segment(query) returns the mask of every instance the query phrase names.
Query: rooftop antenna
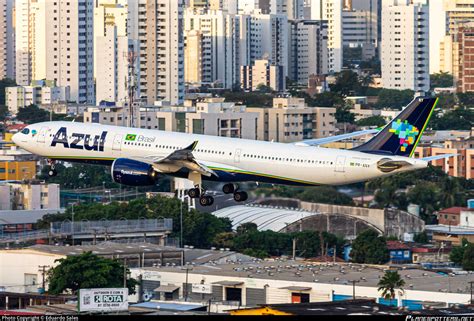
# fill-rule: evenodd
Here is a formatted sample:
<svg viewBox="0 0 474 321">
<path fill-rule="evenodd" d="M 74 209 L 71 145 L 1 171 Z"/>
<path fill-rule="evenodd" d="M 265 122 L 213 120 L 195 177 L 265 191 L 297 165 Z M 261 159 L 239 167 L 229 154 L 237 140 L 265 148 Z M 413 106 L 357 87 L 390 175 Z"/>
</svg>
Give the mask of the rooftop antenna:
<svg viewBox="0 0 474 321">
<path fill-rule="evenodd" d="M 137 88 L 137 77 L 135 69 L 135 64 L 138 57 L 138 52 L 131 50 L 123 54 L 127 57 L 128 65 L 127 90 L 128 92 L 128 118 L 127 127 L 135 127 L 135 115 L 134 111 L 135 107 L 135 100 Z"/>
</svg>

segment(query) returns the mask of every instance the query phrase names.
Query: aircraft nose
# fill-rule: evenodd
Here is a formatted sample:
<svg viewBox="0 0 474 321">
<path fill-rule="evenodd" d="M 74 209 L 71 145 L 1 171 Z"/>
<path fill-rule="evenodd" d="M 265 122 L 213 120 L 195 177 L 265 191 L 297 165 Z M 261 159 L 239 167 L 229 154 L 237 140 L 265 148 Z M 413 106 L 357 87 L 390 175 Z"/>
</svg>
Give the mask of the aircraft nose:
<svg viewBox="0 0 474 321">
<path fill-rule="evenodd" d="M 13 143 L 16 143 L 14 144 L 18 145 L 19 139 L 19 133 L 17 133 L 13 135 L 11 139 L 12 139 Z"/>
</svg>

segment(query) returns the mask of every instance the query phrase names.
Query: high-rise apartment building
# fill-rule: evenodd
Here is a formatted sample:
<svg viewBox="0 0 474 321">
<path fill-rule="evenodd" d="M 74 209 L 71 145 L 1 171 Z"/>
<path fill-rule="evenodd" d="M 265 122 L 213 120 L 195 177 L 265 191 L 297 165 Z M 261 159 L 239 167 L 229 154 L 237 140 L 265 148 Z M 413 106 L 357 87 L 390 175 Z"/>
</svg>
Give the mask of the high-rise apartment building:
<svg viewBox="0 0 474 321">
<path fill-rule="evenodd" d="M 28 85 L 33 80 L 45 79 L 54 81 L 60 86 L 69 86 L 71 90 L 71 99 L 80 103 L 95 103 L 93 72 L 93 0 L 79 0 L 75 1 L 65 0 L 50 1 L 46 0 L 16 0 L 16 73 L 17 83 L 21 85 Z"/>
<path fill-rule="evenodd" d="M 250 66 L 254 64 L 256 60 L 264 59 L 269 60 L 270 64 L 275 65 L 282 66 L 285 77 L 288 75 L 288 20 L 286 15 L 282 14 L 267 14 L 255 13 L 251 15 L 238 15 L 240 27 L 239 56 L 241 66 Z"/>
<path fill-rule="evenodd" d="M 239 20 L 236 16 L 220 10 L 199 11 L 187 9 L 185 13 L 185 80 L 190 83 L 213 84 L 225 88 L 230 88 L 239 83 L 240 69 L 238 50 L 240 35 Z"/>
<path fill-rule="evenodd" d="M 429 62 L 429 9 L 426 0 L 387 0 L 383 2 L 382 22 L 382 47 L 381 51 L 382 67 L 382 80 L 384 88 L 404 90 L 402 89 L 410 89 L 417 92 L 428 91 L 430 87 Z"/>
<path fill-rule="evenodd" d="M 305 0 L 270 0 L 270 10 L 272 14 L 283 14 L 287 15 L 289 20 L 296 19 L 303 19 L 304 17 Z"/>
<path fill-rule="evenodd" d="M 175 105 L 181 103 L 184 99 L 184 50 L 183 27 L 183 14 L 184 2 L 181 0 L 139 0 L 138 9 L 138 23 L 140 47 L 139 51 L 140 73 L 140 97 L 150 103 L 157 101 L 166 101 Z"/>
<path fill-rule="evenodd" d="M 129 43 L 127 24 L 129 24 L 127 0 L 98 0 L 94 9 L 94 76 L 96 84 L 96 103 L 98 104 L 102 101 L 116 102 L 123 105 L 127 101 L 128 95 L 127 91 L 128 87 L 128 59 L 130 51 L 134 50 L 133 43 Z"/>
<path fill-rule="evenodd" d="M 294 20 L 289 22 L 289 72 L 288 77 L 299 84 L 306 85 L 311 75 L 323 75 L 327 74 L 329 69 L 328 62 L 327 31 L 327 22 L 319 20 Z"/>
<path fill-rule="evenodd" d="M 31 56 L 32 54 L 30 46 L 32 39 L 32 34 L 30 28 L 30 0 L 16 0 L 15 5 L 15 59 L 16 81 L 18 85 L 29 85 L 32 79 L 31 64 Z"/>
<path fill-rule="evenodd" d="M 15 79 L 15 36 L 13 20 L 14 6 L 14 0 L 0 0 L 0 80 L 5 78 Z"/>
<path fill-rule="evenodd" d="M 329 72 L 340 72 L 342 68 L 343 57 L 342 20 L 343 0 L 311 0 L 311 20 L 326 20 L 328 23 L 328 39 L 329 61 Z"/>
<path fill-rule="evenodd" d="M 358 0 L 347 3 L 342 13 L 342 20 L 343 26 L 342 30 L 343 34 L 343 44 L 344 48 L 362 48 L 362 59 L 367 60 L 375 56 L 377 52 L 377 48 L 379 43 L 379 32 L 378 28 L 379 22 L 379 14 L 378 10 L 379 6 L 378 0 Z"/>
</svg>

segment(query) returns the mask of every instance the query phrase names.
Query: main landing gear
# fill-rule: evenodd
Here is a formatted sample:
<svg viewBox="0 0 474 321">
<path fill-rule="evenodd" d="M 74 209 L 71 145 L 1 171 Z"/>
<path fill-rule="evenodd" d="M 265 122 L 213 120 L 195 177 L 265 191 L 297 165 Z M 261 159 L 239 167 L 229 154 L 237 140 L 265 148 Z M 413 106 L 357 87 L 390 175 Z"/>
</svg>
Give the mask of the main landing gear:
<svg viewBox="0 0 474 321">
<path fill-rule="evenodd" d="M 48 164 L 50 168 L 49 169 L 48 174 L 50 177 L 54 177 L 57 176 L 57 172 L 55 168 L 56 161 L 54 160 L 48 160 Z"/>
<path fill-rule="evenodd" d="M 188 190 L 188 196 L 191 198 L 199 198 L 199 204 L 204 207 L 213 205 L 214 201 L 214 197 L 207 195 L 205 195 L 205 191 L 202 189 L 197 185 L 196 184 L 195 188 Z"/>
<path fill-rule="evenodd" d="M 214 202 L 214 198 L 210 195 L 206 195 L 204 190 L 198 185 L 194 185 L 196 186 L 188 191 L 188 195 L 190 198 L 199 199 L 199 204 L 204 207 L 208 206 L 212 206 Z M 248 194 L 244 191 L 239 191 L 237 186 L 231 183 L 223 185 L 223 190 L 224 194 L 233 194 L 233 197 L 236 202 L 245 202 L 248 198 Z"/>
<path fill-rule="evenodd" d="M 247 200 L 248 198 L 248 194 L 244 191 L 238 191 L 238 189 L 240 189 L 233 184 L 229 183 L 223 186 L 223 189 L 222 189 L 225 194 L 233 194 L 235 202 L 243 202 Z"/>
</svg>

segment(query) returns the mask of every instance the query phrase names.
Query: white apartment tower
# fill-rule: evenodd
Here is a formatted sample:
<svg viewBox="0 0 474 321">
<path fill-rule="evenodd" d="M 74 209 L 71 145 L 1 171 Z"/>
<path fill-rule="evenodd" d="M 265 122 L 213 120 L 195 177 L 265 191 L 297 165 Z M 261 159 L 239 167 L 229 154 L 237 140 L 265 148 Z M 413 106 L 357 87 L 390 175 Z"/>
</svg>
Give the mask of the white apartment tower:
<svg viewBox="0 0 474 321">
<path fill-rule="evenodd" d="M 14 0 L 0 0 L 0 80 L 6 78 L 15 79 L 15 34 L 13 22 Z"/>
<path fill-rule="evenodd" d="M 326 20 L 328 23 L 328 39 L 329 61 L 329 73 L 341 72 L 343 60 L 343 45 L 342 20 L 343 0 L 311 0 L 311 20 Z"/>
<path fill-rule="evenodd" d="M 382 80 L 384 88 L 404 90 L 402 89 L 410 89 L 416 92 L 428 91 L 430 87 L 429 66 L 429 8 L 426 0 L 385 0 L 383 4 L 382 13 L 382 48 L 381 52 L 382 68 Z"/>
<path fill-rule="evenodd" d="M 280 14 L 262 14 L 257 12 L 251 15 L 239 15 L 240 22 L 240 28 L 239 57 L 241 66 L 252 66 L 258 60 L 264 59 L 269 61 L 271 65 L 282 66 L 283 70 L 284 76 L 288 76 L 288 55 L 289 51 L 288 38 L 288 20 L 286 15 Z"/>
<path fill-rule="evenodd" d="M 127 0 L 99 0 L 94 9 L 94 37 L 95 41 L 94 52 L 94 76 L 96 83 L 96 103 L 98 104 L 102 101 L 116 102 L 120 105 L 124 105 L 128 97 L 127 87 L 128 81 L 128 70 L 129 40 L 127 27 L 128 17 L 128 11 Z"/>
<path fill-rule="evenodd" d="M 300 19 L 304 18 L 304 10 L 305 0 L 270 0 L 270 10 L 272 14 L 283 14 L 287 15 L 289 20 L 296 19 Z"/>
<path fill-rule="evenodd" d="M 328 73 L 328 58 L 327 35 L 327 25 L 326 21 L 310 20 L 294 20 L 289 23 L 289 73 L 289 78 L 298 83 L 304 85 L 308 83 L 309 76 L 314 75 L 324 75 Z"/>
<path fill-rule="evenodd" d="M 31 50 L 30 46 L 32 35 L 30 31 L 30 0 L 16 0 L 15 5 L 15 58 L 16 80 L 17 84 L 25 86 L 31 84 Z"/>
<path fill-rule="evenodd" d="M 81 103 L 95 103 L 93 72 L 93 0 L 57 0 L 53 1 L 47 0 L 16 0 L 16 73 L 17 83 L 21 85 L 28 85 L 33 80 L 45 79 L 56 81 L 58 86 L 69 86 L 71 90 L 71 100 Z"/>
<path fill-rule="evenodd" d="M 209 84 L 213 83 L 222 87 L 230 89 L 234 85 L 239 82 L 240 74 L 240 68 L 238 52 L 240 28 L 239 25 L 240 20 L 234 15 L 229 14 L 225 11 L 218 10 L 198 11 L 191 9 L 187 9 L 185 13 L 185 78 L 186 82 L 195 83 L 205 83 Z"/>
<path fill-rule="evenodd" d="M 183 14 L 184 4 L 183 0 L 139 0 L 138 16 L 140 48 L 139 51 L 140 73 L 140 92 L 141 98 L 149 103 L 153 103 L 156 101 L 165 101 L 175 105 L 182 103 L 184 100 L 184 50 L 183 27 Z"/>
</svg>

